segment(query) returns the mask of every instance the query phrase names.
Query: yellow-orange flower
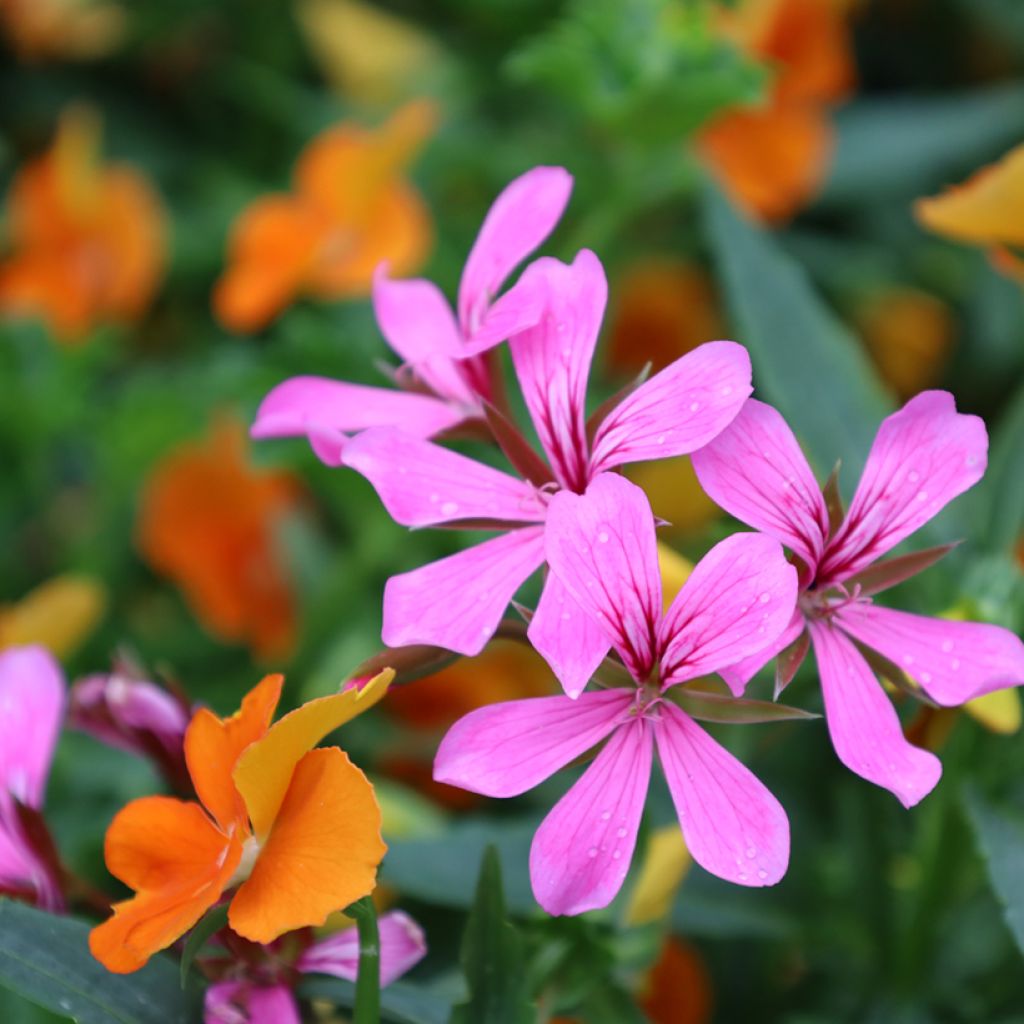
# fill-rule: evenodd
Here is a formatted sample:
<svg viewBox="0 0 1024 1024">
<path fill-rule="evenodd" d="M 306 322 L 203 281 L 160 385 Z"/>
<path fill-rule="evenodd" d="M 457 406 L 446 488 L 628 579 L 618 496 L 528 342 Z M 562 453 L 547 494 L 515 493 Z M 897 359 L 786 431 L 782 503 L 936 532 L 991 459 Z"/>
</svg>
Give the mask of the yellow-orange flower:
<svg viewBox="0 0 1024 1024">
<path fill-rule="evenodd" d="M 107 593 L 102 584 L 90 577 L 68 574 L 53 578 L 36 587 L 15 604 L 0 607 L 0 650 L 10 647 L 37 644 L 44 646 L 59 659 L 67 656 L 85 640 L 102 618 L 107 604 Z"/>
<path fill-rule="evenodd" d="M 950 188 L 939 196 L 917 200 L 914 208 L 917 219 L 927 229 L 952 239 L 987 247 L 996 266 L 1004 272 L 1024 282 L 1024 261 L 1011 249 L 1024 246 L 1024 143 L 1012 150 L 997 162 L 978 171 L 962 184 Z"/>
<path fill-rule="evenodd" d="M 133 167 L 118 164 L 102 165 L 99 153 L 99 125 L 95 116 L 82 108 L 73 108 L 63 116 L 51 150 L 24 167 L 16 176 L 8 198 L 11 253 L 0 265 L 0 311 L 13 315 L 42 317 L 59 341 L 78 342 L 100 323 L 134 323 L 144 314 L 163 274 L 165 230 L 162 206 L 148 181 Z"/>
<path fill-rule="evenodd" d="M 268 943 L 289 930 L 324 924 L 328 916 L 371 892 L 386 848 L 380 836 L 381 814 L 369 781 L 338 747 L 313 749 L 323 737 L 380 700 L 394 674 L 387 669 L 363 686 L 311 701 L 270 725 L 283 683 L 281 675 L 268 676 L 247 695 L 236 715 L 223 720 L 204 708 L 195 714 L 185 736 L 186 760 L 199 803 L 158 796 L 134 800 L 116 815 L 105 837 L 105 858 L 109 871 L 137 893 L 133 898 L 115 905 L 111 918 L 91 931 L 90 950 L 111 972 L 127 973 L 141 968 L 153 954 L 179 939 L 228 891 L 238 887 L 229 904 L 229 925 L 238 935 L 257 943 Z"/>
<path fill-rule="evenodd" d="M 14 50 L 22 60 L 30 62 L 58 58 L 87 59 L 101 56 L 112 50 L 123 35 L 124 13 L 120 6 L 100 0 L 0 0 L 0 22 Z"/>
<path fill-rule="evenodd" d="M 139 551 L 154 570 L 172 579 L 181 589 L 197 617 L 212 634 L 226 641 L 248 643 L 261 658 L 282 657 L 292 649 L 296 628 L 296 604 L 292 585 L 275 536 L 285 517 L 295 509 L 301 491 L 292 475 L 281 472 L 257 472 L 248 462 L 244 427 L 240 421 L 225 418 L 216 423 L 207 441 L 182 445 L 158 463 L 143 488 L 137 528 Z"/>
<path fill-rule="evenodd" d="M 712 991 L 710 975 L 704 961 L 694 946 L 670 934 L 666 939 L 659 958 L 650 973 L 639 1005 L 652 1024 L 707 1024 L 712 1018 Z"/>
<path fill-rule="evenodd" d="M 262 197 L 243 211 L 233 227 L 228 249 L 228 264 L 214 291 L 213 302 L 218 319 L 232 331 L 249 332 L 263 328 L 301 294 L 325 300 L 367 295 L 376 266 L 386 260 L 397 277 L 416 271 L 426 257 L 432 238 L 431 218 L 418 194 L 402 177 L 406 167 L 435 125 L 434 105 L 420 100 L 403 106 L 385 125 L 374 131 L 348 121 L 324 132 L 308 145 L 295 166 L 293 192 Z"/>
<path fill-rule="evenodd" d="M 749 54 L 770 63 L 775 76 L 766 101 L 760 108 L 733 108 L 714 119 L 698 138 L 699 149 L 734 199 L 751 214 L 769 222 L 786 220 L 811 198 L 823 181 L 831 153 L 833 133 L 827 106 L 849 94 L 856 80 L 844 2 L 837 0 L 745 0 L 737 10 L 722 13 L 721 31 Z"/>
</svg>

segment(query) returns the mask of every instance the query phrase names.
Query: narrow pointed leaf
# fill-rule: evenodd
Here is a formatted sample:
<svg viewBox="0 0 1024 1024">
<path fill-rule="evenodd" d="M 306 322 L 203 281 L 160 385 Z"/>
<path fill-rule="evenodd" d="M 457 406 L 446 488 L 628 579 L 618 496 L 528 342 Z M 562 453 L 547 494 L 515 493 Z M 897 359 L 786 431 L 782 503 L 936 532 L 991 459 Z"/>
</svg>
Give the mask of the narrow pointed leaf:
<svg viewBox="0 0 1024 1024">
<path fill-rule="evenodd" d="M 372 678 L 389 667 L 396 673 L 392 686 L 411 682 L 438 672 L 459 659 L 460 655 L 446 649 L 427 645 L 411 645 L 404 647 L 389 648 L 374 655 L 360 664 L 348 674 L 348 680 L 360 680 Z"/>
<path fill-rule="evenodd" d="M 549 466 L 537 453 L 522 434 L 518 427 L 493 405 L 485 404 L 486 420 L 495 440 L 513 467 L 524 478 L 539 488 L 554 480 L 554 476 Z"/>
<path fill-rule="evenodd" d="M 704 692 L 696 692 L 680 687 L 668 694 L 674 702 L 696 720 L 730 724 L 750 724 L 788 720 L 816 720 L 820 715 L 797 708 L 770 701 L 762 701 Z"/>
<path fill-rule="evenodd" d="M 839 474 L 841 466 L 841 462 L 837 460 L 823 489 L 823 494 L 829 519 L 829 535 L 834 535 L 839 528 L 845 516 L 845 511 L 842 498 L 839 489 Z"/>
<path fill-rule="evenodd" d="M 1018 391 L 995 427 L 986 477 L 979 486 L 979 500 L 984 502 L 984 513 L 975 518 L 975 540 L 989 550 L 1001 552 L 1012 550 L 1024 532 L 1024 445 L 1020 442 L 1024 434 L 1024 385 Z"/>
<path fill-rule="evenodd" d="M 879 593 L 916 575 L 933 565 L 961 543 L 955 542 L 930 548 L 889 559 L 873 565 L 847 580 L 846 585 L 851 592 L 859 586 L 862 594 L 868 596 Z"/>
<path fill-rule="evenodd" d="M 381 1009 L 385 1020 L 392 1024 L 448 1024 L 451 1010 L 451 1001 L 425 987 L 401 980 L 392 983 L 381 990 Z M 355 1006 L 355 984 L 344 979 L 322 975 L 310 975 L 300 983 L 299 994 L 307 998 L 325 1000 L 347 1009 Z"/>
<path fill-rule="evenodd" d="M 774 697 L 775 701 L 796 675 L 808 652 L 810 645 L 810 636 L 806 629 L 786 648 L 777 656 Z"/>
<path fill-rule="evenodd" d="M 653 363 L 648 362 L 634 379 L 603 401 L 591 415 L 586 422 L 586 433 L 588 444 L 592 444 L 597 431 L 610 413 L 622 402 L 640 387 L 649 378 Z"/>
<path fill-rule="evenodd" d="M 189 934 L 184 944 L 180 964 L 180 978 L 181 988 L 185 988 L 191 968 L 195 958 L 209 939 L 228 924 L 228 904 L 225 903 L 212 909 L 198 922 Z"/>
</svg>

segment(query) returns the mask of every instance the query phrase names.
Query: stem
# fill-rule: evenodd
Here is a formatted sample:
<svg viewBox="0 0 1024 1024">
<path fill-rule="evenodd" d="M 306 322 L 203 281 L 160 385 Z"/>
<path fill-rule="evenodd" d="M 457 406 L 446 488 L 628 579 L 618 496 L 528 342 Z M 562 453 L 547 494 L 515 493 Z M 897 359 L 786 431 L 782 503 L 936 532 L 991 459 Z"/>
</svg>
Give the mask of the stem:
<svg viewBox="0 0 1024 1024">
<path fill-rule="evenodd" d="M 377 913 L 371 897 L 366 896 L 348 908 L 345 912 L 356 920 L 359 940 L 359 961 L 355 995 L 354 1024 L 380 1024 L 380 957 Z"/>
</svg>

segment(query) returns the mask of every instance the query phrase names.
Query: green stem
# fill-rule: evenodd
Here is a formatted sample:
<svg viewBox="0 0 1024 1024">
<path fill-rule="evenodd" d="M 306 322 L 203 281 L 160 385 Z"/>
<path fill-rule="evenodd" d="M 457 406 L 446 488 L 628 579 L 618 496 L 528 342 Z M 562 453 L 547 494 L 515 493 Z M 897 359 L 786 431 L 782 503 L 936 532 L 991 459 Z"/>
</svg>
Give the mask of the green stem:
<svg viewBox="0 0 1024 1024">
<path fill-rule="evenodd" d="M 377 914 L 371 897 L 367 896 L 348 908 L 346 914 L 356 919 L 359 942 L 359 962 L 355 997 L 354 1024 L 380 1024 L 380 956 Z"/>
</svg>

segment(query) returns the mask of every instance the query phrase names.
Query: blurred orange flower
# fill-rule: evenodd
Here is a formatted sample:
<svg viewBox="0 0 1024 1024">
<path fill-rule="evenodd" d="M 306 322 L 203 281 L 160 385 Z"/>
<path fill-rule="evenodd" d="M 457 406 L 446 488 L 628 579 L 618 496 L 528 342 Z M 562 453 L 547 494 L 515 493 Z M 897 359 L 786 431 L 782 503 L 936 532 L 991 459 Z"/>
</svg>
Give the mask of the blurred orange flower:
<svg viewBox="0 0 1024 1024">
<path fill-rule="evenodd" d="M 939 196 L 920 199 L 915 203 L 914 210 L 918 221 L 927 229 L 955 240 L 988 247 L 994 264 L 1003 272 L 1024 282 L 1024 261 L 1010 247 L 1024 247 L 1024 143 L 1012 150 L 997 162 L 978 171 L 961 185 L 951 187 Z"/>
<path fill-rule="evenodd" d="M 100 0 L 0 0 L 0 21 L 14 51 L 22 60 L 31 62 L 57 58 L 87 59 L 101 56 L 111 51 L 123 35 L 124 13 L 120 6 Z"/>
<path fill-rule="evenodd" d="M 248 643 L 261 658 L 284 658 L 293 646 L 296 627 L 296 608 L 292 586 L 274 534 L 299 501 L 299 484 L 289 473 L 256 471 L 248 462 L 244 425 L 233 417 L 217 420 L 207 440 L 182 445 L 160 461 L 146 481 L 141 497 L 137 532 L 139 551 L 152 568 L 173 580 L 183 591 L 195 614 L 210 632 L 223 640 Z"/>
<path fill-rule="evenodd" d="M 764 106 L 757 108 L 735 108 L 714 119 L 698 138 L 699 149 L 734 199 L 752 215 L 769 222 L 785 221 L 810 199 L 823 182 L 834 139 L 827 106 L 847 96 L 855 85 L 855 70 L 847 21 L 847 4 L 840 0 L 744 0 L 736 10 L 722 12 L 721 30 L 747 53 L 771 64 L 776 74 Z"/>
<path fill-rule="evenodd" d="M 165 219 L 158 199 L 149 182 L 134 168 L 120 164 L 103 165 L 99 159 L 100 131 L 97 117 L 83 108 L 73 108 L 62 116 L 52 149 L 23 168 L 15 178 L 8 200 L 11 255 L 0 264 L 0 309 L 8 314 L 42 316 L 58 339 L 67 343 L 81 340 L 99 323 L 137 321 L 146 311 L 164 271 Z"/>
<path fill-rule="evenodd" d="M 381 813 L 369 781 L 338 747 L 313 749 L 322 738 L 382 698 L 393 675 L 388 669 L 359 690 L 351 689 L 309 702 L 270 726 L 284 679 L 279 675 L 268 676 L 244 698 L 239 712 L 224 720 L 201 708 L 190 722 L 184 741 L 186 762 L 200 802 L 187 802 L 162 796 L 137 799 L 118 812 L 105 837 L 105 858 L 109 871 L 136 892 L 136 896 L 113 907 L 113 916 L 90 933 L 90 950 L 112 972 L 129 973 L 142 967 L 152 955 L 180 938 L 229 890 L 239 886 L 229 905 L 229 927 L 252 942 L 269 943 L 287 931 L 324 924 L 328 916 L 372 892 L 385 847 L 380 835 Z"/>
<path fill-rule="evenodd" d="M 417 192 L 401 176 L 435 125 L 437 111 L 429 101 L 416 101 L 401 108 L 380 128 L 372 131 L 349 121 L 327 130 L 306 146 L 295 167 L 293 193 L 269 195 L 255 201 L 236 219 L 229 242 L 227 266 L 212 295 L 215 314 L 228 329 L 242 333 L 262 329 L 302 294 L 325 300 L 368 295 L 375 267 L 387 260 L 394 275 L 401 277 L 420 268 L 433 241 L 430 216 Z"/>
<path fill-rule="evenodd" d="M 707 1024 L 712 1018 L 712 992 L 710 976 L 707 967 L 695 947 L 674 936 L 668 935 L 659 958 L 648 977 L 646 993 L 640 998 L 640 1006 L 653 1024 Z"/>
</svg>

